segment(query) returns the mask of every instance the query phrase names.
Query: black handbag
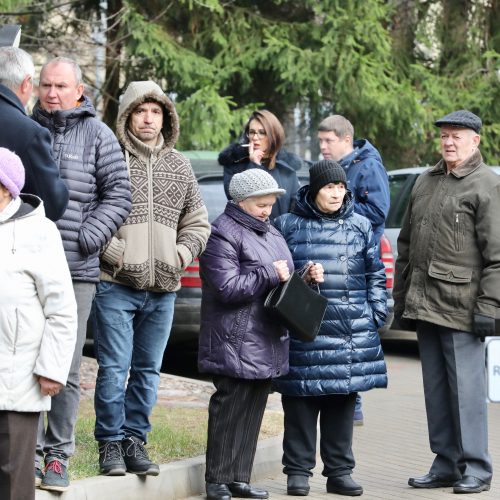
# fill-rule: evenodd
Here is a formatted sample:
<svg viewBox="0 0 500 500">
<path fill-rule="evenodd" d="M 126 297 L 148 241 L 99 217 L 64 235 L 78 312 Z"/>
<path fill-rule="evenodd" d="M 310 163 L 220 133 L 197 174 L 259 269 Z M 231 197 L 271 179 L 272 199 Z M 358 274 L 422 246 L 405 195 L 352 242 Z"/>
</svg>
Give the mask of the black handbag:
<svg viewBox="0 0 500 500">
<path fill-rule="evenodd" d="M 319 287 L 316 283 L 317 292 L 305 282 L 304 277 L 309 268 L 308 264 L 298 271 L 294 271 L 288 280 L 280 283 L 270 291 L 265 301 L 264 306 L 276 316 L 279 320 L 289 331 L 291 336 L 305 342 L 309 342 L 314 340 L 320 328 L 327 306 L 327 299 L 319 294 Z"/>
</svg>

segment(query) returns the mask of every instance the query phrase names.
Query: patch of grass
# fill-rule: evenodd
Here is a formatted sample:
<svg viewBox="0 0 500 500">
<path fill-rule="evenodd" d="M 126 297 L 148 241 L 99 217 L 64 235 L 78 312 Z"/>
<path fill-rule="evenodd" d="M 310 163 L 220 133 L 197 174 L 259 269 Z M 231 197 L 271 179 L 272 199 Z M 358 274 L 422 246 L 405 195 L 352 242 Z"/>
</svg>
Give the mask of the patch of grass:
<svg viewBox="0 0 500 500">
<path fill-rule="evenodd" d="M 151 421 L 153 429 L 149 435 L 147 448 L 151 459 L 157 463 L 166 463 L 205 454 L 206 448 L 208 413 L 207 408 L 187 408 L 156 406 L 153 411 Z M 83 399 L 80 404 L 79 414 L 76 426 L 76 447 L 75 454 L 70 461 L 69 472 L 72 480 L 98 475 L 98 445 L 94 438 L 95 413 L 92 399 Z M 276 411 L 266 411 L 264 417 L 259 439 L 263 439 L 281 434 L 283 428 L 283 415 Z"/>
</svg>

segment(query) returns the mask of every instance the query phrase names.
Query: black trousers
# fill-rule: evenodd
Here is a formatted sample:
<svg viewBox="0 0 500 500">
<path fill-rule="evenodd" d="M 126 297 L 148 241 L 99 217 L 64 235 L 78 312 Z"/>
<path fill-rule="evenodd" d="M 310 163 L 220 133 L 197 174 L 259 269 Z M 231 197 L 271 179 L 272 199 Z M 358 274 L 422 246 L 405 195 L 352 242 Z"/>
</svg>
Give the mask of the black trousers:
<svg viewBox="0 0 500 500">
<path fill-rule="evenodd" d="M 356 397 L 356 393 L 349 394 L 337 394 L 321 396 L 308 396 L 300 397 L 282 396 L 282 403 L 284 411 L 283 472 L 288 475 L 295 475 L 312 476 L 312 470 L 316 464 L 317 423 L 319 414 L 320 422 L 320 453 L 324 466 L 322 474 L 327 477 L 334 477 L 351 474 L 355 464 L 352 448 L 353 428 L 353 420 Z"/>
<path fill-rule="evenodd" d="M 208 437 L 206 457 L 206 471 L 205 478 L 207 482 L 228 484 L 234 481 L 243 482 L 249 482 L 256 450 L 258 437 L 271 385 L 271 379 L 259 380 L 249 380 L 220 376 L 214 376 L 213 381 L 217 391 L 211 397 L 209 405 Z"/>
<path fill-rule="evenodd" d="M 34 459 L 39 412 L 22 412 L 0 411 L 0 500 L 35 500 L 35 482 Z"/>
</svg>

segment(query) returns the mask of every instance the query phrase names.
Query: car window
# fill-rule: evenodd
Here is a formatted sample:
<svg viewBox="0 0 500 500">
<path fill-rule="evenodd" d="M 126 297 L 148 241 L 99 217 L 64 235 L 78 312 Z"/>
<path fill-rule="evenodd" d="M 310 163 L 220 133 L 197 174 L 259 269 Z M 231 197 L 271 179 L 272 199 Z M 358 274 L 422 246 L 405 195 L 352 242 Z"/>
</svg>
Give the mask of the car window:
<svg viewBox="0 0 500 500">
<path fill-rule="evenodd" d="M 400 174 L 398 175 L 389 175 L 389 183 L 391 204 L 385 227 L 388 228 L 399 228 L 401 227 L 413 185 L 417 177 L 415 174 Z"/>
<path fill-rule="evenodd" d="M 212 177 L 201 179 L 198 181 L 202 197 L 204 201 L 208 211 L 209 222 L 211 222 L 224 211 L 227 200 L 224 190 L 222 176 L 220 177 Z"/>
</svg>

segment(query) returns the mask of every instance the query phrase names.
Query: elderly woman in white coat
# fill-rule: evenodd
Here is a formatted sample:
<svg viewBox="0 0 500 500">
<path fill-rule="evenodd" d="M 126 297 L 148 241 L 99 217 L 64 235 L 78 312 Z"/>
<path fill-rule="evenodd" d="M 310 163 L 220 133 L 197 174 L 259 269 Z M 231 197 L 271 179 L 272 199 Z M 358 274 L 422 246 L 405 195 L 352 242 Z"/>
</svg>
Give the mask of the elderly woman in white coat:
<svg viewBox="0 0 500 500">
<path fill-rule="evenodd" d="M 19 195 L 24 183 L 24 168 L 19 156 L 4 148 L 0 148 L 0 498 L 4 500 L 35 499 L 34 459 L 39 412 L 51 409 L 51 396 L 55 396 L 66 383 L 76 339 L 76 305 L 71 279 L 60 236 L 55 224 L 45 217 L 42 200 L 33 195 Z"/>
</svg>

